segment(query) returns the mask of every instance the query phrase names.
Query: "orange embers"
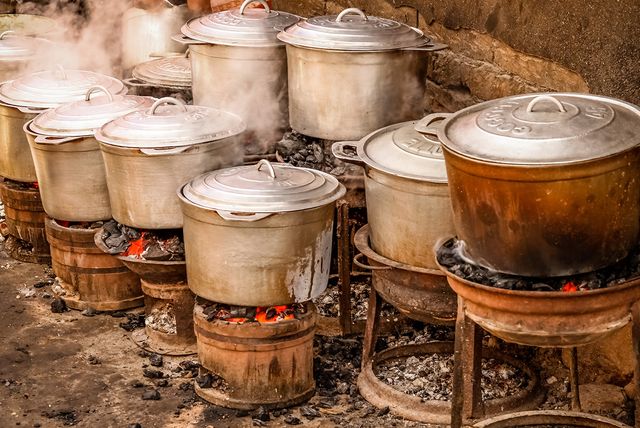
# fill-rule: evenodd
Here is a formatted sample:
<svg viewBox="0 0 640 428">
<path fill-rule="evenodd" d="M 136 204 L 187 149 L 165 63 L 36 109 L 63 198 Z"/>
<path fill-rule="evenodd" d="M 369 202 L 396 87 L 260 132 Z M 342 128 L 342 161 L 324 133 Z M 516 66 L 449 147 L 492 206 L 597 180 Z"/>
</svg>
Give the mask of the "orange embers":
<svg viewBox="0 0 640 428">
<path fill-rule="evenodd" d="M 561 290 L 563 291 L 561 292 L 573 292 L 578 291 L 578 287 L 577 286 L 574 282 L 570 281 L 568 281 L 568 282 L 564 284 Z"/>
<path fill-rule="evenodd" d="M 230 306 L 219 304 L 215 304 L 206 309 L 207 320 L 211 321 L 215 319 L 232 323 L 246 323 L 250 322 L 269 323 L 296 319 L 296 312 L 301 313 L 305 313 L 303 308 L 300 304 L 257 307 Z"/>
<path fill-rule="evenodd" d="M 279 306 L 265 307 L 256 307 L 256 315 L 255 317 L 256 321 L 263 323 L 274 322 L 291 319 L 295 319 L 294 312 L 290 306 L 284 305 Z"/>
<path fill-rule="evenodd" d="M 146 232 L 141 232 L 140 237 L 136 240 L 130 241 L 130 245 L 126 251 L 121 255 L 125 256 L 132 257 L 139 259 L 142 259 L 142 254 L 145 249 L 145 240 Z"/>
</svg>

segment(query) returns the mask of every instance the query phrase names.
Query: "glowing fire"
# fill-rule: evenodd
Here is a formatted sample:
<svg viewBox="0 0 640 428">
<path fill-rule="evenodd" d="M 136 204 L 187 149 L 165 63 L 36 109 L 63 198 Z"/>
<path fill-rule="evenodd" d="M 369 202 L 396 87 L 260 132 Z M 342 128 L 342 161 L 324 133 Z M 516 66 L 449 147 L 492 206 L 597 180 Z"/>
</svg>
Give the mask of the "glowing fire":
<svg viewBox="0 0 640 428">
<path fill-rule="evenodd" d="M 131 241 L 129 248 L 121 255 L 125 256 L 134 257 L 138 259 L 142 259 L 142 254 L 145 249 L 145 240 L 146 232 L 141 232 L 140 236 L 137 240 Z"/>
<path fill-rule="evenodd" d="M 578 291 L 578 287 L 577 286 L 574 282 L 570 281 L 568 281 L 568 282 L 564 284 L 561 290 L 563 291 L 561 292 L 574 292 Z"/>
<path fill-rule="evenodd" d="M 243 323 L 248 322 L 271 323 L 295 319 L 295 310 L 293 305 L 279 305 L 277 306 L 270 306 L 250 308 L 248 307 L 244 308 L 240 311 L 226 307 L 220 307 L 214 311 L 213 318 L 232 323 Z M 244 315 L 246 312 L 247 316 L 238 316 L 239 312 Z"/>
</svg>

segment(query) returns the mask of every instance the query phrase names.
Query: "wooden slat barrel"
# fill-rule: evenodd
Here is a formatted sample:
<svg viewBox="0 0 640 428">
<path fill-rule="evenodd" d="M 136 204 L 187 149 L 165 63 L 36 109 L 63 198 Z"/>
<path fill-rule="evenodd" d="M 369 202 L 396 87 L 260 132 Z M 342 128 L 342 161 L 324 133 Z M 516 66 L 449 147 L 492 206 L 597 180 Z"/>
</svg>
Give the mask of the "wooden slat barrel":
<svg viewBox="0 0 640 428">
<path fill-rule="evenodd" d="M 62 285 L 66 288 L 67 294 L 63 297 L 68 306 L 75 309 L 81 309 L 92 308 L 99 311 L 120 310 L 138 307 L 144 305 L 144 300 L 139 277 L 128 269 L 122 262 L 115 257 L 105 253 L 96 246 L 94 242 L 95 229 L 79 229 L 63 227 L 54 220 L 47 218 L 45 222 L 46 232 L 51 248 L 52 267 L 55 273 L 62 281 Z"/>
<path fill-rule="evenodd" d="M 194 310 L 194 322 L 197 341 L 198 358 L 203 368 L 223 378 L 228 387 L 226 391 L 213 388 L 202 388 L 195 384 L 196 392 L 202 398 L 216 405 L 231 408 L 249 410 L 262 406 L 269 409 L 289 407 L 306 401 L 314 394 L 315 388 L 313 373 L 313 344 L 317 315 L 315 307 L 309 302 L 307 306 L 307 312 L 298 319 L 267 323 L 231 323 L 220 320 L 208 321 L 201 305 L 196 304 Z"/>
<path fill-rule="evenodd" d="M 22 188 L 9 181 L 0 181 L 0 196 L 3 202 L 5 211 L 5 219 L 9 234 L 30 244 L 33 248 L 33 252 L 35 256 L 45 256 L 49 254 L 49 245 L 46 238 L 44 223 L 46 217 L 38 189 Z"/>
</svg>

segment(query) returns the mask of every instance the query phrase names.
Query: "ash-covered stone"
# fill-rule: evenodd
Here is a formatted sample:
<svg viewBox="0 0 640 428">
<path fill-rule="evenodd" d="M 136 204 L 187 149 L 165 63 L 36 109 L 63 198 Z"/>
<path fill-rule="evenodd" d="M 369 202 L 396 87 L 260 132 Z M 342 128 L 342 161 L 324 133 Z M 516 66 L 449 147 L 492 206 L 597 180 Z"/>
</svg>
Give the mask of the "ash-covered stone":
<svg viewBox="0 0 640 428">
<path fill-rule="evenodd" d="M 568 292 L 594 290 L 618 285 L 640 276 L 640 246 L 631 252 L 629 256 L 614 265 L 589 273 L 565 277 L 537 278 L 516 276 L 493 271 L 471 263 L 463 254 L 464 243 L 456 239 L 451 239 L 443 244 L 437 251 L 438 262 L 455 275 L 472 282 L 488 286 L 504 289 L 522 291 L 557 291 Z"/>
</svg>

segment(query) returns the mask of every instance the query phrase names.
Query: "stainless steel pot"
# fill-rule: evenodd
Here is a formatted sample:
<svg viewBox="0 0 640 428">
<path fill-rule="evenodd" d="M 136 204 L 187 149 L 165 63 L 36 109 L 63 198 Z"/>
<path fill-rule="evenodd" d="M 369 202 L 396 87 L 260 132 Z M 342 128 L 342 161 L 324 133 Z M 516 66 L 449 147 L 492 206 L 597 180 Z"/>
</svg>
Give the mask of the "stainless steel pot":
<svg viewBox="0 0 640 428">
<path fill-rule="evenodd" d="M 19 76 L 27 69 L 46 43 L 49 43 L 44 39 L 20 36 L 20 34 L 13 30 L 8 30 L 0 33 L 0 82 L 14 79 Z"/>
<path fill-rule="evenodd" d="M 97 86 L 89 89 L 83 101 L 69 103 L 42 113 L 24 125 L 24 131 L 30 146 L 43 206 L 48 216 L 56 219 L 70 221 L 95 221 L 111 219 L 111 212 L 104 164 L 98 143 L 93 135 L 95 130 L 110 120 L 138 109 L 149 108 L 154 100 L 150 98 L 125 95 L 114 96 L 104 88 Z M 103 92 L 105 96 L 90 98 L 94 92 Z"/>
<path fill-rule="evenodd" d="M 452 215 L 443 155 L 439 141 L 435 137 L 438 120 L 442 119 L 443 114 L 431 114 L 419 122 L 413 121 L 392 125 L 371 133 L 359 141 L 333 143 L 332 149 L 333 155 L 344 161 L 361 165 L 365 168 L 365 188 L 369 234 L 372 248 L 380 255 L 400 263 L 420 268 L 437 269 L 434 248 L 438 241 L 454 234 Z"/>
<path fill-rule="evenodd" d="M 465 244 L 465 255 L 476 263 L 493 270 L 524 276 L 561 276 L 594 271 L 624 258 L 637 243 L 640 230 L 640 108 L 622 101 L 595 95 L 563 93 L 521 95 L 486 102 L 456 112 L 444 122 L 438 133 L 443 145 L 457 235 Z"/>
<path fill-rule="evenodd" d="M 190 45 L 194 103 L 231 111 L 241 116 L 248 124 L 248 130 L 265 139 L 274 134 L 274 128 L 285 129 L 287 122 L 287 71 L 286 52 L 283 44 L 275 36 L 280 30 L 298 21 L 300 17 L 290 14 L 271 10 L 265 1 L 257 0 L 265 9 L 247 8 L 254 0 L 246 0 L 239 9 L 215 13 L 189 21 L 182 28 L 183 36 L 176 39 Z"/>
<path fill-rule="evenodd" d="M 0 32 L 12 30 L 21 35 L 26 36 L 33 36 L 45 38 L 49 40 L 55 39 L 62 35 L 64 31 L 54 20 L 45 16 L 26 14 L 0 14 Z"/>
<path fill-rule="evenodd" d="M 422 116 L 425 85 L 425 53 L 442 49 L 444 45 L 434 44 L 419 30 L 391 20 L 366 15 L 359 9 L 349 8 L 336 15 L 315 17 L 291 26 L 279 34 L 278 38 L 287 44 L 289 99 L 289 119 L 292 128 L 303 134 L 330 140 L 356 140 L 375 130 L 390 124 L 418 118 Z"/>
<path fill-rule="evenodd" d="M 189 19 L 190 13 L 185 5 L 179 6 L 173 6 L 169 2 L 165 2 L 166 7 L 148 10 L 137 8 L 129 8 L 122 17 L 122 36 L 121 40 L 122 66 L 124 70 L 128 70 L 141 63 L 151 60 L 154 53 L 183 52 L 187 50 L 185 46 L 172 40 L 171 37 L 178 32 L 183 23 Z"/>
<path fill-rule="evenodd" d="M 120 80 L 88 71 L 58 69 L 54 71 L 47 71 L 28 74 L 11 81 L 0 83 L 0 176 L 21 182 L 35 182 L 37 178 L 27 139 L 23 129 L 24 124 L 48 108 L 55 107 L 63 103 L 83 99 L 88 89 L 97 84 L 106 87 L 110 92 L 115 94 L 126 93 L 126 89 Z"/>
<path fill-rule="evenodd" d="M 189 286 L 195 294 L 210 300 L 234 305 L 267 306 L 307 301 L 320 295 L 327 287 L 331 260 L 334 202 L 346 193 L 344 187 L 332 176 L 315 170 L 298 168 L 282 164 L 272 164 L 262 159 L 257 165 L 230 168 L 205 174 L 186 184 L 179 193 L 184 219 L 184 238 L 187 257 L 187 274 Z"/>
<path fill-rule="evenodd" d="M 192 103 L 193 99 L 191 88 L 192 84 L 191 71 L 191 63 L 188 57 L 189 51 L 185 54 L 168 54 L 162 57 L 136 65 L 132 71 L 132 77 L 122 80 L 136 95 L 151 96 L 159 98 L 169 96 L 180 99 L 186 103 Z"/>
<path fill-rule="evenodd" d="M 238 136 L 246 127 L 239 117 L 227 112 L 200 106 L 188 106 L 173 98 L 164 98 L 155 102 L 150 110 L 131 113 L 106 124 L 96 134 L 105 163 L 107 181 L 113 218 L 123 224 L 134 227 L 148 229 L 182 228 L 182 214 L 175 191 L 188 180 L 196 175 L 242 162 L 242 148 Z"/>
</svg>

